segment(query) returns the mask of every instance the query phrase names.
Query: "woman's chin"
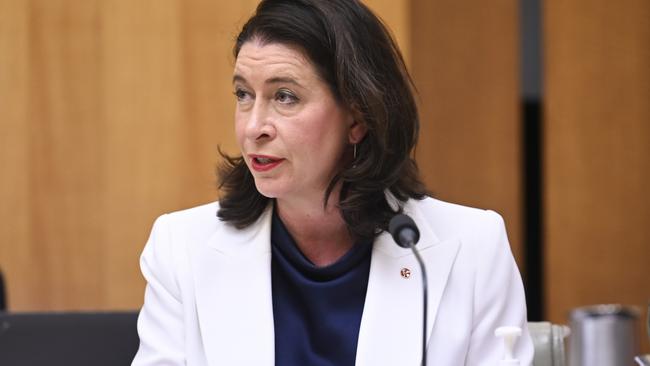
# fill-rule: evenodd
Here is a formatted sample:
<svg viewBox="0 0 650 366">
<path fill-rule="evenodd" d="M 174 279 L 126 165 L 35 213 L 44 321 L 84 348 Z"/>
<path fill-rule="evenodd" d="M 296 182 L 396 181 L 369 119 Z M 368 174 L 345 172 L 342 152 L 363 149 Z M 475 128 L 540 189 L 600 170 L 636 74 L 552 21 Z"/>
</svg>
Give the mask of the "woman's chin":
<svg viewBox="0 0 650 366">
<path fill-rule="evenodd" d="M 255 184 L 258 192 L 262 195 L 268 198 L 277 198 L 282 195 L 282 189 L 273 184 L 269 184 L 268 182 L 259 183 L 261 182 L 256 181 Z"/>
</svg>

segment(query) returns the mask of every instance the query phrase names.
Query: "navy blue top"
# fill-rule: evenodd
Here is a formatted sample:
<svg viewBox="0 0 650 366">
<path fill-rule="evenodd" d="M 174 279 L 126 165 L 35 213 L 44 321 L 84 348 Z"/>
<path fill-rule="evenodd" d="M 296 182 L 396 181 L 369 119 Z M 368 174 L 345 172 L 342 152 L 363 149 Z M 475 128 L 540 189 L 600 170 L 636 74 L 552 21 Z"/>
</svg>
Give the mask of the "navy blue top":
<svg viewBox="0 0 650 366">
<path fill-rule="evenodd" d="M 355 361 L 359 329 L 365 300 L 370 266 L 371 243 L 357 243 L 341 258 L 335 263 L 325 267 L 317 267 L 302 254 L 277 214 L 273 214 L 271 237 L 272 247 L 272 294 L 275 336 L 275 366 L 337 366 L 354 365 Z"/>
</svg>

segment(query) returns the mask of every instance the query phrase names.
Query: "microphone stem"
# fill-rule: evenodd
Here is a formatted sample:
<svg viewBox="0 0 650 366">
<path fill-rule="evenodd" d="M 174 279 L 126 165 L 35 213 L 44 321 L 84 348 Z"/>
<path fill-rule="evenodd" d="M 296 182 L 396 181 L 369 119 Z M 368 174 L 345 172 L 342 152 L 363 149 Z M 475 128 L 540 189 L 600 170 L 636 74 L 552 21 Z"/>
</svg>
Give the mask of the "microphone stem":
<svg viewBox="0 0 650 366">
<path fill-rule="evenodd" d="M 420 255 L 418 250 L 415 248 L 415 244 L 411 241 L 409 245 L 413 252 L 420 267 L 421 273 L 423 292 L 423 316 L 422 343 L 422 360 L 421 365 L 426 366 L 426 362 L 427 356 L 426 352 L 427 326 L 428 302 L 428 280 L 425 266 L 423 261 Z"/>
</svg>

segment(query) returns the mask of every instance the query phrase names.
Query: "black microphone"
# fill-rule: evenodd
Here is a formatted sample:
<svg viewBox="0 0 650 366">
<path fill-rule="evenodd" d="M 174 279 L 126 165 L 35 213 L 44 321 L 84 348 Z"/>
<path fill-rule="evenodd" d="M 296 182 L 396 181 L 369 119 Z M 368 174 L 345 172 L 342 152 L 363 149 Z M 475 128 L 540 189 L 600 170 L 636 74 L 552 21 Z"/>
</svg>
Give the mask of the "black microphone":
<svg viewBox="0 0 650 366">
<path fill-rule="evenodd" d="M 404 214 L 398 214 L 391 219 L 389 223 L 389 231 L 395 241 L 400 247 L 407 248 L 411 248 L 419 264 L 422 275 L 423 297 L 423 315 L 422 338 L 422 360 L 421 365 L 426 366 L 426 347 L 428 300 L 428 286 L 426 270 L 424 263 L 418 251 L 415 246 L 419 240 L 420 235 L 416 224 L 410 217 Z"/>
<path fill-rule="evenodd" d="M 401 247 L 406 248 L 410 248 L 418 243 L 420 234 L 416 224 L 410 217 L 404 214 L 398 214 L 391 219 L 389 223 L 389 230 L 395 242 Z"/>
</svg>

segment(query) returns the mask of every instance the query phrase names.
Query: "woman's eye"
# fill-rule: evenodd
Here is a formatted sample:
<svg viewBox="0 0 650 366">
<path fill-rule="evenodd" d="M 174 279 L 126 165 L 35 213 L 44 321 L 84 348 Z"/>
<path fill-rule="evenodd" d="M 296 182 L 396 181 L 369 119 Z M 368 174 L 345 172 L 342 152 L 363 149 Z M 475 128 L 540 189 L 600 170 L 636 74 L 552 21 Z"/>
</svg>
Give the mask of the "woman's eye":
<svg viewBox="0 0 650 366">
<path fill-rule="evenodd" d="M 250 99 L 250 94 L 246 91 L 242 89 L 236 89 L 233 94 L 235 95 L 237 100 L 241 102 L 244 101 L 246 101 L 249 97 Z"/>
<path fill-rule="evenodd" d="M 298 102 L 298 98 L 291 92 L 287 90 L 279 90 L 276 94 L 275 98 L 279 103 L 286 104 L 293 104 L 297 102 Z"/>
</svg>

